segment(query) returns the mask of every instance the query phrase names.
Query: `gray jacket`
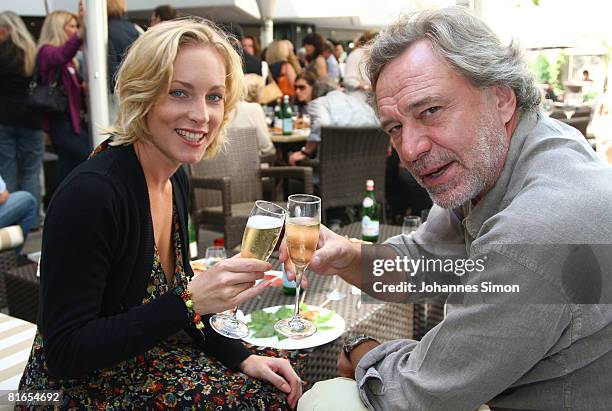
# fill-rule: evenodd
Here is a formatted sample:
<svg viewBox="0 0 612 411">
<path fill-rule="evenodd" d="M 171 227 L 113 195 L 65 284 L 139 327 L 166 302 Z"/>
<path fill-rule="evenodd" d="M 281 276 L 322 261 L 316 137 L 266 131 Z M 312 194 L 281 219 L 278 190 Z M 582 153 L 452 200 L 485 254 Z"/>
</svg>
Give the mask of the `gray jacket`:
<svg viewBox="0 0 612 411">
<path fill-rule="evenodd" d="M 512 138 L 504 167 L 493 189 L 474 207 L 469 204 L 453 211 L 434 206 L 425 225 L 410 236 L 397 236 L 388 241 L 399 255 L 412 257 L 484 259 L 485 270 L 458 276 L 453 273 L 429 272 L 405 277 L 412 282 L 479 285 L 483 282 L 520 285 L 520 292 L 447 294 L 449 301 L 457 302 L 446 318 L 419 341 L 398 340 L 385 343 L 365 355 L 357 366 L 356 377 L 362 399 L 371 410 L 474 410 L 484 403 L 498 409 L 563 410 L 609 410 L 612 405 L 612 237 L 612 168 L 600 162 L 582 135 L 565 124 L 534 113 L 524 114 Z"/>
</svg>

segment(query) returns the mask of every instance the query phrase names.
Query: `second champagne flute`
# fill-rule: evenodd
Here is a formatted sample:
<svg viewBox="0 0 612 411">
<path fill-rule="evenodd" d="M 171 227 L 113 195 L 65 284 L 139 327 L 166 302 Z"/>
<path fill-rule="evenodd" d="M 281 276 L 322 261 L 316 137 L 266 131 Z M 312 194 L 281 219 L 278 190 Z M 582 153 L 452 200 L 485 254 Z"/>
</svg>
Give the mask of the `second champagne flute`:
<svg viewBox="0 0 612 411">
<path fill-rule="evenodd" d="M 275 331 L 289 338 L 300 338 L 307 337 L 315 333 L 317 329 L 315 324 L 300 317 L 299 312 L 301 281 L 318 243 L 321 209 L 321 199 L 315 196 L 303 194 L 289 195 L 288 202 L 288 213 L 285 231 L 287 247 L 289 258 L 294 267 L 296 276 L 296 294 L 294 314 L 292 318 L 278 321 L 275 325 Z"/>
<path fill-rule="evenodd" d="M 273 203 L 265 201 L 256 201 L 251 211 L 243 236 L 241 248 L 241 256 L 245 258 L 255 258 L 263 261 L 267 261 L 274 249 L 280 235 L 285 218 L 286 211 L 281 207 Z M 238 307 L 235 307 L 231 315 L 223 313 L 213 315 L 210 319 L 210 323 L 213 329 L 220 334 L 230 338 L 239 339 L 246 338 L 249 333 L 248 326 L 242 321 L 236 318 L 236 314 Z"/>
</svg>

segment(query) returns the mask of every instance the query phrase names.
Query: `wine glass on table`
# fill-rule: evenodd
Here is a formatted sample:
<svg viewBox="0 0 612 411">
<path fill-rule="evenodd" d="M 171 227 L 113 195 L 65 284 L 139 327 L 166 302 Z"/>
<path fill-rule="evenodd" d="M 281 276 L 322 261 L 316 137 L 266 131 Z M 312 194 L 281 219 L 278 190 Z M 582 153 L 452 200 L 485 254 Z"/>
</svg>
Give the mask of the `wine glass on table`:
<svg viewBox="0 0 612 411">
<path fill-rule="evenodd" d="M 255 258 L 263 261 L 267 261 L 272 253 L 278 241 L 285 219 L 286 211 L 281 207 L 273 203 L 265 201 L 256 201 L 252 209 L 243 234 L 241 249 L 241 256 L 245 258 Z M 210 321 L 211 327 L 220 334 L 230 338 L 239 339 L 247 338 L 249 331 L 248 326 L 236 317 L 238 307 L 234 307 L 232 314 L 220 313 L 211 316 Z"/>
<path fill-rule="evenodd" d="M 302 338 L 307 337 L 315 333 L 317 329 L 315 324 L 300 317 L 300 299 L 301 281 L 318 243 L 321 209 L 321 199 L 315 196 L 303 194 L 289 195 L 288 202 L 288 212 L 285 231 L 287 247 L 289 258 L 294 267 L 296 276 L 296 290 L 294 314 L 291 318 L 278 321 L 274 328 L 278 333 L 290 338 Z"/>
</svg>

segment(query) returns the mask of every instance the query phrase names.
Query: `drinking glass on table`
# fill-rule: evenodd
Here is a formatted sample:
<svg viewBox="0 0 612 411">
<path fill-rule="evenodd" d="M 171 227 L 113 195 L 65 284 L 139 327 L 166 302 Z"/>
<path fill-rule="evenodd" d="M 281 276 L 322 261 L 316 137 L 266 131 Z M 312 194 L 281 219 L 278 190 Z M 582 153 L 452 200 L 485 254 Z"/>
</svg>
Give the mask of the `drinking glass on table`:
<svg viewBox="0 0 612 411">
<path fill-rule="evenodd" d="M 207 248 L 205 254 L 205 258 L 207 269 L 213 266 L 219 262 L 227 258 L 227 254 L 225 248 L 221 246 L 212 246 Z"/>
<path fill-rule="evenodd" d="M 285 219 L 286 211 L 281 207 L 273 203 L 265 201 L 256 201 L 252 209 L 244 231 L 241 249 L 241 256 L 245 258 L 255 258 L 267 262 L 275 247 L 281 232 Z M 236 318 L 236 315 L 238 307 L 234 307 L 232 314 L 221 313 L 213 315 L 210 319 L 211 327 L 220 334 L 230 338 L 239 339 L 246 338 L 249 333 L 248 326 L 242 321 Z"/>
<path fill-rule="evenodd" d="M 289 258 L 294 267 L 296 276 L 296 289 L 294 314 L 292 318 L 278 321 L 274 327 L 277 332 L 289 338 L 301 338 L 309 336 L 315 333 L 317 329 L 315 324 L 300 317 L 300 299 L 301 281 L 318 243 L 321 209 L 321 199 L 315 196 L 303 194 L 289 195 L 288 202 L 288 212 L 285 231 L 287 247 Z"/>
<path fill-rule="evenodd" d="M 418 216 L 405 216 L 403 220 L 402 229 L 402 234 L 407 235 L 408 235 L 417 230 L 420 226 L 422 222 L 421 218 Z"/>
</svg>

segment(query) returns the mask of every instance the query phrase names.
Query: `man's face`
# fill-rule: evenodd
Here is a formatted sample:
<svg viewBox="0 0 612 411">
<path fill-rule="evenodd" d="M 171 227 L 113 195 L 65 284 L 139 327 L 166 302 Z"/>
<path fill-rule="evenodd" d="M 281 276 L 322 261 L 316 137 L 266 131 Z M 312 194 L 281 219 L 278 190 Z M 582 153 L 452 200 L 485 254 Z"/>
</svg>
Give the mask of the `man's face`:
<svg viewBox="0 0 612 411">
<path fill-rule="evenodd" d="M 493 186 L 503 166 L 509 142 L 505 129 L 505 122 L 493 87 L 483 89 L 474 87 L 468 80 L 453 69 L 440 57 L 436 54 L 428 40 L 421 40 L 413 44 L 398 57 L 384 67 L 376 85 L 376 97 L 383 129 L 389 134 L 403 164 L 428 192 L 435 203 L 444 208 L 455 208 L 469 200 L 480 198 Z"/>
</svg>

